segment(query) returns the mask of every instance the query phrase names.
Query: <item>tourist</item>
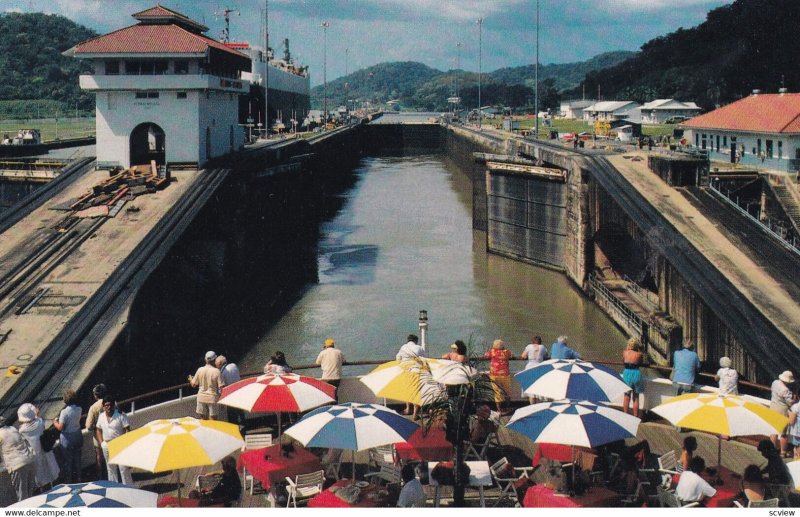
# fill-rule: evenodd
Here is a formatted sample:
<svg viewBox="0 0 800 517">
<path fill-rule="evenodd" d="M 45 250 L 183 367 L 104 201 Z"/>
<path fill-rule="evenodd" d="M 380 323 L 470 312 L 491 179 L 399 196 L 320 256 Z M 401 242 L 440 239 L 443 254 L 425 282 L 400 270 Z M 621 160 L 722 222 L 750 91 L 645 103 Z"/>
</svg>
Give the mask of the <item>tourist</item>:
<svg viewBox="0 0 800 517">
<path fill-rule="evenodd" d="M 750 464 L 745 468 L 741 484 L 741 488 L 743 501 L 741 501 L 745 507 L 748 505 L 749 501 L 763 501 L 766 495 L 766 487 L 761 470 L 756 464 Z"/>
<path fill-rule="evenodd" d="M 719 362 L 720 368 L 715 375 L 715 379 L 718 383 L 719 387 L 719 393 L 727 395 L 738 395 L 738 374 L 735 369 L 731 368 L 732 362 L 730 358 L 726 357 L 722 357 Z"/>
<path fill-rule="evenodd" d="M 675 489 L 675 495 L 684 503 L 688 503 L 697 502 L 703 505 L 706 498 L 714 497 L 717 491 L 705 480 L 699 474 L 705 470 L 705 461 L 699 456 L 693 458 L 688 469 L 681 474 L 680 479 Z"/>
<path fill-rule="evenodd" d="M 450 345 L 450 351 L 442 356 L 443 359 L 451 360 L 460 363 L 467 363 L 467 351 L 466 346 L 464 342 L 460 340 L 456 340 L 453 344 Z"/>
<path fill-rule="evenodd" d="M 92 439 L 95 452 L 95 465 L 98 479 L 103 479 L 104 469 L 104 460 L 102 450 L 99 443 L 96 439 L 95 435 L 97 419 L 102 412 L 102 401 L 107 392 L 106 386 L 102 383 L 94 386 L 92 393 L 95 400 L 87 412 L 85 427 Z"/>
<path fill-rule="evenodd" d="M 697 439 L 693 436 L 686 436 L 683 441 L 683 445 L 681 455 L 677 467 L 678 472 L 689 470 L 691 462 L 694 457 L 694 453 L 697 448 Z"/>
<path fill-rule="evenodd" d="M 342 373 L 342 367 L 345 362 L 345 357 L 341 350 L 335 347 L 335 340 L 331 338 L 327 338 L 324 342 L 323 349 L 318 355 L 315 362 L 321 369 L 321 380 L 330 384 L 337 388 L 337 400 L 338 398 L 338 388 L 341 381 Z"/>
<path fill-rule="evenodd" d="M 106 395 L 103 400 L 103 408 L 104 412 L 98 417 L 96 432 L 96 439 L 101 445 L 107 468 L 108 481 L 122 483 L 129 486 L 133 485 L 131 470 L 128 466 L 109 463 L 109 455 L 108 442 L 130 431 L 130 425 L 127 417 L 124 412 L 119 411 L 116 404 L 116 398 L 112 396 Z"/>
<path fill-rule="evenodd" d="M 624 394 L 623 401 L 623 412 L 628 413 L 632 400 L 632 415 L 639 418 L 639 394 L 643 392 L 643 385 L 641 377 L 640 366 L 643 360 L 643 355 L 640 349 L 638 340 L 632 337 L 628 340 L 626 348 L 622 355 L 624 366 L 622 377 L 623 382 L 631 389 Z"/>
<path fill-rule="evenodd" d="M 402 361 L 415 360 L 421 357 L 426 357 L 426 351 L 424 346 L 418 344 L 419 338 L 413 334 L 409 334 L 407 337 L 407 342 L 401 346 L 396 356 L 396 361 Z M 405 416 L 412 413 L 412 404 L 406 403 L 404 411 Z M 419 408 L 417 405 L 413 405 L 413 418 L 416 419 Z"/>
<path fill-rule="evenodd" d="M 792 446 L 794 459 L 800 459 L 800 417 L 800 397 L 796 392 L 793 397 L 793 403 L 788 412 L 789 423 L 786 432 L 790 446 Z"/>
<path fill-rule="evenodd" d="M 790 473 L 784 462 L 780 452 L 771 440 L 767 439 L 763 439 L 758 444 L 757 449 L 767 461 L 766 466 L 760 471 L 766 475 L 766 483 L 778 485 L 789 485 L 791 478 Z"/>
<path fill-rule="evenodd" d="M 493 342 L 491 349 L 486 352 L 484 357 L 490 360 L 490 375 L 495 393 L 495 401 L 498 412 L 501 412 L 501 403 L 507 399 L 511 393 L 511 378 L 510 374 L 509 361 L 513 356 L 512 352 L 506 349 L 502 340 L 498 339 Z"/>
<path fill-rule="evenodd" d="M 282 351 L 277 351 L 264 366 L 264 373 L 269 373 L 275 375 L 283 375 L 291 373 L 293 369 L 288 364 L 286 360 L 285 355 Z"/>
<path fill-rule="evenodd" d="M 21 423 L 19 430 L 28 443 L 30 449 L 34 456 L 35 472 L 35 484 L 36 488 L 47 487 L 57 480 L 60 470 L 53 450 L 46 452 L 42 449 L 41 438 L 45 430 L 44 420 L 39 416 L 39 410 L 32 403 L 24 403 L 17 409 L 17 420 Z"/>
<path fill-rule="evenodd" d="M 63 395 L 65 406 L 53 423 L 54 427 L 60 432 L 59 440 L 64 456 L 65 468 L 63 469 L 67 483 L 81 483 L 81 454 L 83 442 L 83 438 L 80 425 L 81 409 L 77 402 L 77 395 L 74 390 L 66 389 Z"/>
<path fill-rule="evenodd" d="M 694 389 L 694 385 L 695 377 L 700 368 L 700 363 L 698 355 L 693 349 L 693 344 L 689 339 L 685 339 L 683 345 L 683 349 L 676 351 L 673 355 L 673 375 L 672 380 L 676 395 L 680 395 L 684 393 L 691 393 Z"/>
<path fill-rule="evenodd" d="M 771 392 L 770 409 L 788 417 L 789 408 L 793 403 L 793 397 L 792 388 L 795 380 L 792 372 L 788 370 L 781 373 L 777 379 L 771 384 Z M 775 446 L 785 457 L 789 457 L 788 448 L 788 443 L 785 432 L 780 435 L 771 435 L 772 442 Z"/>
<path fill-rule="evenodd" d="M 542 343 L 542 339 L 539 335 L 532 337 L 532 342 L 526 346 L 521 355 L 521 359 L 527 360 L 525 367 L 526 370 L 534 367 L 545 360 L 547 355 L 546 347 Z"/>
<path fill-rule="evenodd" d="M 576 360 L 581 359 L 580 354 L 568 346 L 567 343 L 568 337 L 562 335 L 557 338 L 556 342 L 551 344 L 550 353 L 550 359 L 572 359 Z"/>
<path fill-rule="evenodd" d="M 498 427 L 496 422 L 492 420 L 492 413 L 490 407 L 485 404 L 481 404 L 476 410 L 474 422 L 470 430 L 470 434 L 469 441 L 474 444 L 482 445 L 490 434 L 497 432 Z"/>
<path fill-rule="evenodd" d="M 241 376 L 238 366 L 234 363 L 229 363 L 225 355 L 219 355 L 215 360 L 215 366 L 220 371 L 221 387 L 229 386 L 241 380 Z M 226 406 L 226 420 L 230 423 L 237 424 L 242 430 L 245 422 L 245 415 L 243 410 L 236 407 Z"/>
<path fill-rule="evenodd" d="M 4 465 L 11 478 L 12 485 L 16 493 L 18 502 L 28 498 L 32 496 L 35 488 L 35 458 L 25 438 L 16 428 L 4 424 L 4 418 L 0 416 L 0 461 L 0 465 Z"/>
<path fill-rule="evenodd" d="M 221 391 L 222 382 L 219 370 L 215 367 L 216 353 L 212 351 L 208 351 L 205 355 L 205 364 L 198 369 L 194 376 L 189 375 L 189 382 L 193 388 L 199 388 L 198 393 L 196 407 L 197 418 L 204 419 L 216 420 L 218 413 L 218 401 Z"/>
<path fill-rule="evenodd" d="M 401 476 L 403 483 L 403 487 L 400 493 L 397 503 L 397 507 L 424 507 L 426 503 L 426 496 L 421 483 L 416 476 L 414 466 L 410 464 L 405 464 L 401 470 Z"/>
<path fill-rule="evenodd" d="M 242 486 L 236 467 L 236 460 L 231 456 L 227 456 L 221 460 L 222 470 L 202 474 L 198 477 L 220 477 L 219 482 L 209 492 L 201 493 L 200 496 L 201 506 L 216 505 L 221 505 L 229 507 L 238 502 L 241 498 Z"/>
</svg>

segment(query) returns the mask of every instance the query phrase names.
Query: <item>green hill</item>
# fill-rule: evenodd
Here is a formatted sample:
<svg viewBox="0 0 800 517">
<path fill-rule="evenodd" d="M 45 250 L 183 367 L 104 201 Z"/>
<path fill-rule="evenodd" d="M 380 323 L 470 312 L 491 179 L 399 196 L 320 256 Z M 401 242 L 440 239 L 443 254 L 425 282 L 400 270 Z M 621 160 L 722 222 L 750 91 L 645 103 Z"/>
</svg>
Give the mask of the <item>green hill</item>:
<svg viewBox="0 0 800 517">
<path fill-rule="evenodd" d="M 81 41 L 96 36 L 94 32 L 61 16 L 38 13 L 2 13 L 0 17 L 0 62 L 0 102 L 0 116 L 6 118 L 36 116 L 36 103 L 17 101 L 41 100 L 50 101 L 40 103 L 41 116 L 52 116 L 57 108 L 61 111 L 75 109 L 77 103 L 79 110 L 94 109 L 94 96 L 80 91 L 77 76 L 89 70 L 89 65 L 72 58 L 65 57 L 60 54 Z"/>
<path fill-rule="evenodd" d="M 659 98 L 675 98 L 696 102 L 705 109 L 727 103 L 747 95 L 754 89 L 775 93 L 782 85 L 794 92 L 800 90 L 800 69 L 795 60 L 800 53 L 800 41 L 797 37 L 797 24 L 800 19 L 800 2 L 796 0 L 737 0 L 731 4 L 710 11 L 704 23 L 694 28 L 679 30 L 645 43 L 638 54 L 616 66 L 589 73 L 583 83 L 587 92 L 596 90 L 599 84 L 604 99 L 628 99 L 641 102 Z M 580 86 L 572 92 L 580 94 Z"/>
<path fill-rule="evenodd" d="M 328 109 L 345 104 L 346 99 L 384 103 L 389 100 L 398 100 L 403 108 L 430 111 L 443 111 L 448 108 L 447 98 L 453 96 L 457 87 L 464 106 L 477 104 L 478 74 L 455 69 L 444 73 L 417 62 L 396 62 L 376 65 L 329 82 L 327 87 Z M 544 107 L 554 107 L 558 105 L 558 91 L 578 86 L 588 72 L 620 63 L 636 53 L 619 51 L 602 54 L 584 62 L 561 64 L 540 65 L 540 104 Z M 481 101 L 485 104 L 500 104 L 512 106 L 522 106 L 533 102 L 534 65 L 504 68 L 483 75 L 481 87 Z M 324 87 L 320 85 L 312 89 L 312 106 L 316 109 L 321 109 L 324 102 Z"/>
</svg>

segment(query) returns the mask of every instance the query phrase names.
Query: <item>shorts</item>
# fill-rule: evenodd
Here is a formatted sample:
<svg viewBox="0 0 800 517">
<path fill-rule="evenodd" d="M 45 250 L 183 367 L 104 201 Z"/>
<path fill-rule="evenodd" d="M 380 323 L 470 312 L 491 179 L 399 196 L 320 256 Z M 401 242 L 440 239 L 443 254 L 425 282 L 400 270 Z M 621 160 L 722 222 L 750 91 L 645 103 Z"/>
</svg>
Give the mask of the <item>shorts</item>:
<svg viewBox="0 0 800 517">
<path fill-rule="evenodd" d="M 795 435 L 790 435 L 789 438 L 788 436 L 790 444 L 794 447 L 800 447 L 800 436 Z"/>
<path fill-rule="evenodd" d="M 643 393 L 643 388 L 642 384 L 641 373 L 639 369 L 624 368 L 622 376 L 623 381 L 631 390 L 637 394 Z"/>
<path fill-rule="evenodd" d="M 198 401 L 196 407 L 196 413 L 205 417 L 216 417 L 218 414 L 218 410 L 217 403 L 205 403 Z"/>
</svg>

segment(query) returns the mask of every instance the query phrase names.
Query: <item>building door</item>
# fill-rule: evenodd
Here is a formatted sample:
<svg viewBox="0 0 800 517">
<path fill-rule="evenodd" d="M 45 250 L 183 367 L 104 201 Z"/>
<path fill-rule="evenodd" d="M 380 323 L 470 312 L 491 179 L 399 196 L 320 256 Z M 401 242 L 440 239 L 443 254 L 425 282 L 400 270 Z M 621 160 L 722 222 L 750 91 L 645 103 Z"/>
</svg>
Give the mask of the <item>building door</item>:
<svg viewBox="0 0 800 517">
<path fill-rule="evenodd" d="M 149 122 L 145 122 L 135 127 L 131 133 L 130 138 L 130 166 L 148 164 L 154 159 L 159 166 L 165 164 L 165 134 L 162 128 L 156 124 Z"/>
</svg>

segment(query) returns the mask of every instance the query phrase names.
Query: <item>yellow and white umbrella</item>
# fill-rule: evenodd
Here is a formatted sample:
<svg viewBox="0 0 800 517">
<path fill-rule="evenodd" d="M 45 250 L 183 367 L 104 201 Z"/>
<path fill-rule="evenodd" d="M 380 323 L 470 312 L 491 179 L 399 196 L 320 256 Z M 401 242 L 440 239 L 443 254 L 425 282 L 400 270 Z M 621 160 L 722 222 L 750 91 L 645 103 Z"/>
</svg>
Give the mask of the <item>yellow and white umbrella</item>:
<svg viewBox="0 0 800 517">
<path fill-rule="evenodd" d="M 446 391 L 433 379 L 432 371 L 439 369 L 454 363 L 454 361 L 439 359 L 420 358 L 391 361 L 380 365 L 360 379 L 376 396 L 419 405 L 430 403 L 444 396 Z"/>
<path fill-rule="evenodd" d="M 721 435 L 736 436 L 781 434 L 788 422 L 788 418 L 762 405 L 739 396 L 714 393 L 691 393 L 671 398 L 651 411 L 663 417 L 675 426 L 720 435 L 718 439 L 718 466 L 721 459 Z"/>
<path fill-rule="evenodd" d="M 800 490 L 800 460 L 795 460 L 786 464 L 789 471 L 792 477 L 793 485 L 794 490 Z"/>
<path fill-rule="evenodd" d="M 237 425 L 219 421 L 201 420 L 191 417 L 180 418 L 155 420 L 134 431 L 125 434 L 109 442 L 109 463 L 134 467 L 151 472 L 160 472 L 198 466 L 212 465 L 245 445 Z M 178 492 L 180 498 L 180 479 L 178 479 Z"/>
</svg>

